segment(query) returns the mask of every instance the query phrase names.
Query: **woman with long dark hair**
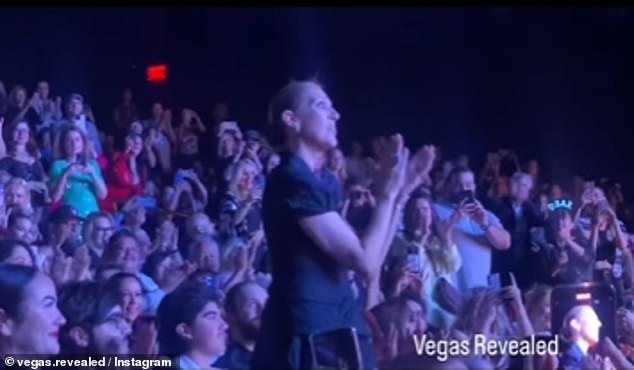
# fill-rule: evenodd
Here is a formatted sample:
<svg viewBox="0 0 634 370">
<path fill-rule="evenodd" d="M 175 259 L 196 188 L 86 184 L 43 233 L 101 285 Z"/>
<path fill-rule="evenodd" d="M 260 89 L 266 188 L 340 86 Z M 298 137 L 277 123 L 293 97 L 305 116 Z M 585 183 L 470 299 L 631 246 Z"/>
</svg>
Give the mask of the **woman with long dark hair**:
<svg viewBox="0 0 634 370">
<path fill-rule="evenodd" d="M 57 355 L 60 351 L 59 335 L 60 329 L 65 323 L 65 319 L 58 308 L 57 295 L 53 281 L 47 276 L 33 267 L 7 264 L 0 264 L 0 318 L 0 327 L 4 328 L 0 332 L 0 357 L 7 355 Z"/>
<path fill-rule="evenodd" d="M 335 329 L 355 327 L 364 368 L 375 368 L 376 364 L 369 338 L 370 334 L 348 281 L 348 270 L 354 270 L 368 281 L 376 281 L 398 223 L 400 211 L 411 191 L 422 182 L 422 175 L 426 175 L 433 159 L 433 151 L 429 148 L 420 151 L 411 160 L 400 135 L 393 135 L 381 154 L 379 174 L 375 182 L 376 207 L 366 234 L 359 238 L 338 212 L 340 193 L 337 180 L 326 168 L 326 154 L 338 145 L 336 124 L 340 117 L 331 100 L 318 83 L 311 81 L 293 81 L 280 90 L 273 98 L 269 108 L 269 121 L 274 131 L 272 144 L 284 146 L 281 162 L 270 174 L 263 199 L 263 221 L 270 251 L 273 281 L 269 291 L 270 297 L 262 316 L 261 337 L 256 346 L 253 356 L 252 369 L 282 368 L 295 369 L 313 367 L 306 343 L 307 335 Z"/>
</svg>

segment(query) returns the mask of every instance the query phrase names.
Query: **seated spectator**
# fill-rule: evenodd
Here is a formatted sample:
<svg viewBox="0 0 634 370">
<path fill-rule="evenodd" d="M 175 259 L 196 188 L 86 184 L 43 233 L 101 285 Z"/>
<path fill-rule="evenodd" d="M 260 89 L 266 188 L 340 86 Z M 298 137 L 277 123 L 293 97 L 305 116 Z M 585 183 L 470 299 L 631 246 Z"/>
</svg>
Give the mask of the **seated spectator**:
<svg viewBox="0 0 634 370">
<path fill-rule="evenodd" d="M 5 264 L 18 265 L 37 268 L 35 256 L 29 245 L 17 240 L 10 240 L 0 240 L 0 265 Z"/>
<path fill-rule="evenodd" d="M 171 291 L 182 282 L 182 278 L 180 276 L 180 272 L 184 270 L 188 271 L 188 275 L 195 270 L 195 266 L 183 260 L 182 256 L 176 251 L 169 251 L 167 252 L 156 252 L 147 258 L 143 266 L 142 272 L 156 282 L 157 285 L 164 291 Z"/>
<path fill-rule="evenodd" d="M 100 212 L 91 213 L 84 222 L 82 236 L 87 248 L 89 249 L 91 257 L 91 269 L 95 269 L 99 264 L 108 242 L 114 231 L 114 226 L 112 217 L 108 213 Z"/>
<path fill-rule="evenodd" d="M 140 271 L 143 258 L 139 244 L 133 233 L 128 230 L 123 229 L 116 232 L 110 238 L 102 256 L 101 265 L 115 266 L 123 272 L 134 274 L 140 274 Z M 145 298 L 147 302 L 146 307 L 149 311 L 155 310 L 165 294 L 159 288 L 149 277 L 145 276 L 141 279 L 145 294 Z"/>
<path fill-rule="evenodd" d="M 17 240 L 29 246 L 33 245 L 37 241 L 39 234 L 38 226 L 34 223 L 32 217 L 26 214 L 17 211 L 11 213 L 8 220 L 7 229 L 7 237 L 11 239 Z"/>
<path fill-rule="evenodd" d="M 50 271 L 52 267 L 51 264 L 56 251 L 62 247 L 68 241 L 78 241 L 81 237 L 81 233 L 80 218 L 77 210 L 71 206 L 62 206 L 54 211 L 51 215 L 50 220 L 50 231 L 47 235 L 46 242 L 38 246 L 36 256 L 38 261 L 38 265 L 45 271 Z"/>
<path fill-rule="evenodd" d="M 154 315 L 158 306 L 165 295 L 174 289 L 184 281 L 185 281 L 192 271 L 188 269 L 176 269 L 171 272 L 173 274 L 170 286 L 160 286 L 148 276 L 141 272 L 142 262 L 145 259 L 141 255 L 139 243 L 130 231 L 124 229 L 116 232 L 110 239 L 102 258 L 102 265 L 106 265 L 119 268 L 121 272 L 125 272 L 135 274 L 141 282 L 145 299 L 145 310 L 144 314 Z"/>
<path fill-rule="evenodd" d="M 174 252 L 178 253 L 180 258 L 181 253 L 180 249 L 182 244 L 180 243 L 179 230 L 172 221 L 167 218 L 160 222 L 158 226 L 155 230 L 155 234 L 152 248 L 154 252 L 165 253 L 170 253 Z M 182 262 L 182 258 L 178 261 Z"/>
<path fill-rule="evenodd" d="M 70 128 L 76 128 L 85 137 L 84 141 L 84 149 L 89 158 L 95 159 L 103 153 L 100 137 L 95 123 L 89 119 L 84 104 L 84 98 L 79 94 L 71 94 L 68 100 L 67 111 L 67 117 L 57 122 L 53 128 L 53 146 L 57 152 L 55 155 L 64 157 L 65 155 L 59 150 L 65 148 L 62 146 L 65 141 L 63 133 Z"/>
<path fill-rule="evenodd" d="M 45 174 L 41 163 L 38 159 L 38 153 L 37 146 L 32 139 L 29 126 L 25 121 L 18 121 L 10 130 L 11 135 L 7 147 L 7 156 L 0 160 L 0 169 L 10 174 L 11 176 L 21 178 L 28 182 L 32 192 L 36 193 L 34 200 L 35 205 L 39 207 L 43 206 L 48 194 L 48 189 L 45 183 Z"/>
<path fill-rule="evenodd" d="M 158 340 L 162 353 L 178 356 L 175 358 L 178 367 L 184 369 L 206 369 L 211 367 L 226 350 L 227 330 L 227 325 L 222 317 L 221 307 L 216 296 L 204 286 L 199 284 L 188 284 L 167 295 L 159 307 L 157 316 L 158 328 Z"/>
<path fill-rule="evenodd" d="M 137 164 L 137 159 L 143 149 L 142 137 L 133 134 L 126 136 L 125 143 L 125 151 L 115 153 L 110 163 L 107 178 L 108 195 L 102 204 L 102 208 L 109 211 L 113 211 L 116 204 L 120 204 L 135 196 L 140 195 L 143 189 L 142 179 L 140 170 Z"/>
<path fill-rule="evenodd" d="M 462 267 L 456 274 L 456 286 L 459 290 L 464 291 L 470 288 L 488 286 L 487 277 L 491 271 L 492 249 L 504 250 L 509 248 L 511 241 L 509 233 L 504 229 L 499 219 L 492 213 L 484 208 L 480 202 L 474 198 L 476 191 L 475 181 L 473 172 L 465 167 L 455 167 L 449 175 L 444 202 L 434 204 L 434 210 L 440 221 L 447 221 L 459 208 L 461 217 L 454 229 L 453 237 L 462 258 Z"/>
<path fill-rule="evenodd" d="M 57 293 L 54 284 L 50 278 L 33 267 L 5 264 L 0 264 L 0 318 L 0 354 L 26 354 L 34 356 L 39 355 L 50 357 L 59 353 L 60 349 L 59 335 L 60 328 L 67 322 L 58 308 Z"/>
<path fill-rule="evenodd" d="M 232 287 L 228 292 L 224 300 L 224 304 L 226 319 L 229 325 L 229 338 L 230 340 L 225 353 L 214 364 L 215 367 L 223 369 L 241 369 L 246 370 L 250 368 L 251 356 L 259 333 L 260 323 L 260 317 L 268 298 L 268 294 L 262 287 L 255 283 L 251 282 L 243 282 Z"/>
<path fill-rule="evenodd" d="M 122 272 L 114 275 L 109 278 L 104 288 L 106 293 L 110 293 L 119 298 L 119 302 L 123 316 L 128 323 L 132 325 L 145 309 L 145 303 L 141 283 L 137 276 L 133 274 Z"/>
<path fill-rule="evenodd" d="M 219 233 L 223 239 L 228 239 L 234 237 L 241 237 L 247 239 L 261 227 L 261 208 L 262 190 L 257 188 L 254 181 L 257 175 L 257 171 L 254 165 L 249 160 L 241 160 L 235 165 L 229 186 L 226 194 L 222 202 L 221 211 L 219 217 Z"/>
<path fill-rule="evenodd" d="M 7 182 L 4 189 L 4 198 L 5 206 L 13 212 L 14 211 L 32 215 L 34 214 L 31 199 L 31 194 L 29 190 L 27 182 L 23 179 L 14 177 Z"/>
<path fill-rule="evenodd" d="M 73 205 L 83 219 L 91 213 L 99 211 L 97 199 L 104 199 L 107 195 L 107 189 L 98 163 L 93 159 L 88 159 L 86 139 L 82 132 L 78 128 L 69 127 L 62 132 L 60 138 L 59 158 L 54 161 L 50 169 L 51 195 L 53 203 L 61 200 L 62 204 Z"/>
<path fill-rule="evenodd" d="M 119 301 L 116 295 L 107 291 L 97 283 L 88 282 L 66 284 L 60 291 L 59 305 L 62 313 L 68 318 L 60 333 L 60 341 L 63 354 L 90 354 L 95 355 L 116 354 L 125 355 L 130 353 L 128 338 L 131 332 L 130 326 L 123 315 Z"/>
</svg>

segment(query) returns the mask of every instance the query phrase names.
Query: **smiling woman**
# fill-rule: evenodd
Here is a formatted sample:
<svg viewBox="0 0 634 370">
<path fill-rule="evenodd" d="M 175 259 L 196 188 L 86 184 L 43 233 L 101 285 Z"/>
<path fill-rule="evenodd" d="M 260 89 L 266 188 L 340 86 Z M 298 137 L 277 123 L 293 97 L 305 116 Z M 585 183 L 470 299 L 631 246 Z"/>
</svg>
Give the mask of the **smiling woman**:
<svg viewBox="0 0 634 370">
<path fill-rule="evenodd" d="M 60 327 L 66 323 L 57 306 L 57 295 L 52 280 L 34 268 L 25 266 L 11 265 L 0 265 L 0 314 L 0 354 L 56 355 L 60 352 L 59 335 Z"/>
</svg>

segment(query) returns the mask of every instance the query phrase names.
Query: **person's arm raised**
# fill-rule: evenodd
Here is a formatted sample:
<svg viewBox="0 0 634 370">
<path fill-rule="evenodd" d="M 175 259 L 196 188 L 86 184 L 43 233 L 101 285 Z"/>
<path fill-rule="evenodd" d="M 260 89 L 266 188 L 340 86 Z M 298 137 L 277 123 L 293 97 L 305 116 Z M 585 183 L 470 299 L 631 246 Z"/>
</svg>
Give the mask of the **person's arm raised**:
<svg viewBox="0 0 634 370">
<path fill-rule="evenodd" d="M 395 201 L 393 209 L 390 218 L 389 228 L 387 233 L 383 251 L 379 260 L 384 261 L 388 253 L 403 217 L 403 211 L 412 192 L 419 188 L 428 178 L 434 162 L 436 154 L 436 149 L 430 145 L 425 145 L 418 150 L 410 159 L 407 164 L 406 172 L 403 185 Z"/>
<path fill-rule="evenodd" d="M 395 135 L 391 139 L 381 158 L 381 167 L 377 179 L 377 189 L 376 206 L 365 234 L 359 239 L 352 229 L 342 217 L 334 210 L 316 215 L 299 218 L 299 225 L 304 231 L 317 245 L 321 249 L 339 263 L 362 274 L 367 281 L 372 281 L 379 272 L 383 262 L 385 243 L 391 228 L 390 222 L 392 217 L 397 197 L 403 186 L 409 157 L 409 153 L 403 145 L 403 141 L 401 135 Z"/>
</svg>

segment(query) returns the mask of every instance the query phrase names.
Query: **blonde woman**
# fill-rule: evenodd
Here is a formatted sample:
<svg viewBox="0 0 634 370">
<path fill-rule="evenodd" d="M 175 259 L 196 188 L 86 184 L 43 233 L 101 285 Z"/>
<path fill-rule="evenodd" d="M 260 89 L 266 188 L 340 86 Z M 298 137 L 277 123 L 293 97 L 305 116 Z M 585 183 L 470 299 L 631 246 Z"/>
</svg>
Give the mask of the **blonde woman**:
<svg viewBox="0 0 634 370">
<path fill-rule="evenodd" d="M 255 180 L 257 173 L 256 166 L 249 160 L 240 160 L 233 168 L 232 175 L 230 179 L 227 192 L 221 204 L 221 208 L 219 217 L 220 221 L 220 233 L 224 238 L 239 237 L 248 239 L 253 233 L 260 229 L 261 225 L 261 208 L 262 190 L 256 187 Z"/>
</svg>

